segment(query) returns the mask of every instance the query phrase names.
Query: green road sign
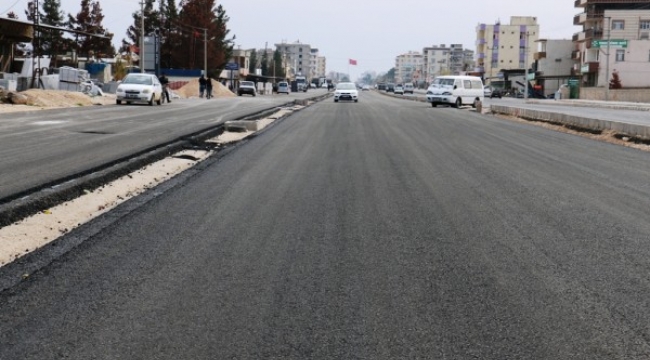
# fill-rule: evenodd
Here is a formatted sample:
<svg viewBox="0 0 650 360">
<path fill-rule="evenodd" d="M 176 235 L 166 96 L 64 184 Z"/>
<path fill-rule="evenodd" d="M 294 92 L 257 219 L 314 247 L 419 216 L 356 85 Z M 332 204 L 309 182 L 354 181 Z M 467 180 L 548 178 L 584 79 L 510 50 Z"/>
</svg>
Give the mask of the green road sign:
<svg viewBox="0 0 650 360">
<path fill-rule="evenodd" d="M 607 47 L 609 42 L 609 47 L 612 47 L 627 48 L 628 41 L 626 40 L 593 40 L 592 43 L 592 47 L 597 48 L 603 48 Z"/>
</svg>

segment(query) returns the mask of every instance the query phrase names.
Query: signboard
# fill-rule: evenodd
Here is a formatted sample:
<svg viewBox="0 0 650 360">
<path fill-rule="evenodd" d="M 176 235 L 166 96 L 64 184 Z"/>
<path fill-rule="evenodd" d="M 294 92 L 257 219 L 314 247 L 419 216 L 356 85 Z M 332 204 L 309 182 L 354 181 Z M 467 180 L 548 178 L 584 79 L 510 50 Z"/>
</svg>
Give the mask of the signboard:
<svg viewBox="0 0 650 360">
<path fill-rule="evenodd" d="M 239 65 L 236 63 L 234 63 L 230 62 L 225 65 L 225 70 L 239 70 Z"/>
<path fill-rule="evenodd" d="M 592 43 L 592 47 L 597 48 L 604 48 L 608 46 L 610 47 L 627 48 L 627 45 L 628 41 L 626 40 L 593 40 Z"/>
<path fill-rule="evenodd" d="M 581 73 L 584 74 L 589 73 L 589 64 L 585 64 L 581 66 Z"/>
</svg>

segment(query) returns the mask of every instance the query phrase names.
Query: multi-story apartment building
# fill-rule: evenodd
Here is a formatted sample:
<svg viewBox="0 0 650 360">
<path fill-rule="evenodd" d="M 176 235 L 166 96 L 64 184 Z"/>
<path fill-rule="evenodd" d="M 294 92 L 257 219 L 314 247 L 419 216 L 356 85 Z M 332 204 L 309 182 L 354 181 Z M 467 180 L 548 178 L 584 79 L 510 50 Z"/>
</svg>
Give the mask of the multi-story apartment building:
<svg viewBox="0 0 650 360">
<path fill-rule="evenodd" d="M 423 80 L 429 83 L 437 76 L 442 75 L 461 75 L 474 69 L 474 50 L 464 49 L 462 44 L 452 44 L 448 46 L 441 44 L 442 45 L 423 48 L 423 63 L 422 68 L 423 76 Z"/>
<path fill-rule="evenodd" d="M 486 83 L 503 78 L 503 70 L 519 70 L 524 71 L 532 66 L 534 49 L 530 46 L 539 39 L 539 27 L 536 17 L 530 17 L 512 16 L 509 24 L 502 24 L 498 22 L 492 25 L 482 23 L 477 26 L 477 39 L 476 44 L 477 66 L 475 71 L 482 73 Z"/>
<path fill-rule="evenodd" d="M 395 58 L 395 81 L 399 83 L 413 82 L 417 81 L 421 72 L 423 60 L 423 56 L 419 52 L 409 51 L 408 53 L 399 55 Z"/>
<path fill-rule="evenodd" d="M 326 77 L 326 72 L 327 64 L 326 57 L 324 56 L 319 56 L 317 57 L 316 66 L 316 75 L 318 78 L 322 78 Z"/>
<path fill-rule="evenodd" d="M 650 10 L 646 10 L 650 5 L 650 1 L 626 0 L 575 0 L 576 7 L 582 8 L 583 12 L 574 17 L 574 25 L 583 25 L 583 30 L 573 35 L 574 47 L 572 58 L 577 62 L 574 68 L 574 73 L 582 77 L 582 86 L 590 86 L 607 87 L 613 73 L 616 69 L 624 87 L 637 87 L 650 86 L 650 31 Z"/>
<path fill-rule="evenodd" d="M 282 53 L 286 62 L 285 67 L 288 70 L 287 75 L 290 77 L 294 77 L 298 75 L 307 77 L 309 82 L 311 74 L 311 46 L 308 44 L 304 44 L 297 41 L 294 43 L 285 43 L 275 44 L 276 48 Z"/>
</svg>

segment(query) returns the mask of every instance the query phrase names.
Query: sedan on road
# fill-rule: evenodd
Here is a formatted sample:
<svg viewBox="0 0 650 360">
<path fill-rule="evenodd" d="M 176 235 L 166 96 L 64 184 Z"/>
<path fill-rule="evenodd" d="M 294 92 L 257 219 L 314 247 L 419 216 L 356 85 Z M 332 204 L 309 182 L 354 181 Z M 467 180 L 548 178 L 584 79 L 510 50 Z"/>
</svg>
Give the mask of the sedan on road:
<svg viewBox="0 0 650 360">
<path fill-rule="evenodd" d="M 238 96 L 242 96 L 244 94 L 248 94 L 254 96 L 256 96 L 256 92 L 255 83 L 251 81 L 242 81 L 237 91 Z"/>
<path fill-rule="evenodd" d="M 124 100 L 127 104 L 136 103 L 146 103 L 152 106 L 155 101 L 158 105 L 162 105 L 162 85 L 156 76 L 152 74 L 142 73 L 129 73 L 118 86 L 116 92 L 116 104 L 121 104 Z"/>
<path fill-rule="evenodd" d="M 334 95 L 334 102 L 338 102 L 339 100 L 344 101 L 344 100 L 358 102 L 358 91 L 355 84 L 351 82 L 344 82 L 337 84 L 336 89 Z"/>
</svg>

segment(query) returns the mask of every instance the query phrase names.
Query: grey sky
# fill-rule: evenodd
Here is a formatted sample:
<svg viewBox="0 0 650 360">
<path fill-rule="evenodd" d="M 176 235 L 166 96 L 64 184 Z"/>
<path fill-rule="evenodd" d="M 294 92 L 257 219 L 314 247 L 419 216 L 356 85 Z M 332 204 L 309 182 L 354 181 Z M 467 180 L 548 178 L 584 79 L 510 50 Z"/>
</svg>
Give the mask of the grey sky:
<svg viewBox="0 0 650 360">
<path fill-rule="evenodd" d="M 458 0 L 454 1 L 430 0 L 217 0 L 225 9 L 230 18 L 229 27 L 236 36 L 236 44 L 244 49 L 271 47 L 283 41 L 291 43 L 298 40 L 319 49 L 320 54 L 327 57 L 327 71 L 351 72 L 354 77 L 365 71 L 385 72 L 394 66 L 394 60 L 397 55 L 411 51 L 421 52 L 423 47 L 442 44 L 460 43 L 475 51 L 475 28 L 478 23 L 493 23 L 498 20 L 507 24 L 511 16 L 537 16 L 542 38 L 557 39 L 570 39 L 580 28 L 573 25 L 573 16 L 581 11 L 574 7 L 574 0 Z M 124 37 L 126 29 L 132 22 L 131 14 L 139 9 L 139 0 L 100 0 L 105 15 L 104 26 L 116 35 L 114 43 L 119 44 Z M 14 11 L 24 19 L 24 10 L 29 0 L 0 0 L 0 12 L 4 12 L 15 2 Z M 61 0 L 63 11 L 76 14 L 79 9 L 80 0 Z M 358 60 L 358 66 L 348 66 L 348 59 Z"/>
</svg>

